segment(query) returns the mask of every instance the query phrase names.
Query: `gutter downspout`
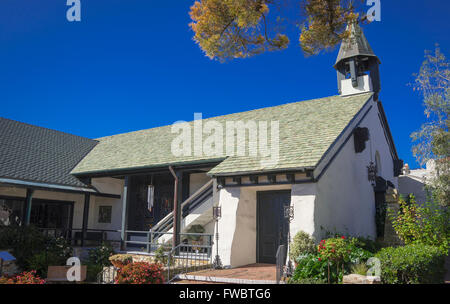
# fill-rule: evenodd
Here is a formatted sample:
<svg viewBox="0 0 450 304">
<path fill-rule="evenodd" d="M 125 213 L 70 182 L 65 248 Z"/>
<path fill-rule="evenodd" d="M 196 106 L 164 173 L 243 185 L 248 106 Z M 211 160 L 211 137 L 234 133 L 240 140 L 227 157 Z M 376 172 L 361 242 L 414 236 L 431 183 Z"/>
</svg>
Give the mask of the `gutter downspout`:
<svg viewBox="0 0 450 304">
<path fill-rule="evenodd" d="M 173 169 L 172 166 L 168 166 L 171 173 L 174 178 L 174 201 L 173 218 L 174 216 L 173 225 L 173 233 L 172 248 L 175 248 L 179 243 L 180 238 L 179 233 L 179 220 L 180 215 L 178 203 L 178 189 L 179 179 L 177 175 Z"/>
</svg>

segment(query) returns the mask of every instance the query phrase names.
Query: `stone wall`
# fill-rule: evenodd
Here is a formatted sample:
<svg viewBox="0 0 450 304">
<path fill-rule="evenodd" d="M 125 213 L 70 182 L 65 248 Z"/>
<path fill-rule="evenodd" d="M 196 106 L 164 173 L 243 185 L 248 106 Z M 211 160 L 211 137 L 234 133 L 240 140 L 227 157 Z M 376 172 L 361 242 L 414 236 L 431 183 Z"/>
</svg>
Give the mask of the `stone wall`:
<svg viewBox="0 0 450 304">
<path fill-rule="evenodd" d="M 380 284 L 381 282 L 381 280 L 379 276 L 367 276 L 355 274 L 351 274 L 343 277 L 343 284 Z"/>
<path fill-rule="evenodd" d="M 389 214 L 396 213 L 399 211 L 399 206 L 398 202 L 399 196 L 397 189 L 388 188 L 386 195 L 386 201 L 387 207 L 386 205 L 387 213 L 385 223 L 385 227 L 383 243 L 390 246 L 396 246 L 404 244 L 399 238 L 395 231 L 394 226 L 393 228 L 392 222 L 389 218 Z"/>
</svg>

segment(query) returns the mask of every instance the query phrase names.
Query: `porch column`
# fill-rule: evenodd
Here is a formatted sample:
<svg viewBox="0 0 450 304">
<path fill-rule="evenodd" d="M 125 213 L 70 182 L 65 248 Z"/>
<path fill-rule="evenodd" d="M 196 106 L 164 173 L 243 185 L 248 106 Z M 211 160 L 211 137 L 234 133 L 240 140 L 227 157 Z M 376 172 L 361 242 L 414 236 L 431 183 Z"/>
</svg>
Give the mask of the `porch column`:
<svg viewBox="0 0 450 304">
<path fill-rule="evenodd" d="M 180 244 L 180 237 L 181 217 L 182 189 L 183 188 L 179 186 L 182 184 L 182 174 L 179 172 L 175 172 L 172 167 L 169 167 L 169 171 L 170 170 L 175 180 L 174 183 L 174 197 L 173 220 L 173 235 L 172 248 L 174 248 Z"/>
<path fill-rule="evenodd" d="M 126 250 L 127 233 L 126 232 L 128 225 L 128 208 L 129 188 L 129 178 L 127 175 L 124 180 L 124 187 L 122 197 L 122 216 L 121 237 L 121 250 Z"/>
<path fill-rule="evenodd" d="M 34 191 L 33 189 L 27 189 L 26 195 L 25 210 L 25 221 L 24 221 L 27 226 L 30 224 L 31 215 L 32 203 L 32 199 Z"/>
<path fill-rule="evenodd" d="M 84 246 L 84 242 L 87 235 L 88 223 L 89 212 L 90 202 L 90 194 L 86 192 L 85 196 L 83 213 L 82 230 L 81 246 Z"/>
</svg>

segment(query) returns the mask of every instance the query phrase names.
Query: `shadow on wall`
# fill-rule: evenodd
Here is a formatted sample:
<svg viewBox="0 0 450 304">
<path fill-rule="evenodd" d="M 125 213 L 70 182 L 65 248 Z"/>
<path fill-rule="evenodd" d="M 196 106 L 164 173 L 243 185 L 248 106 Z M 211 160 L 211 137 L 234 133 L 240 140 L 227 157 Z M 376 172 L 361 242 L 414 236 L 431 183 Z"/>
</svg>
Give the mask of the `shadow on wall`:
<svg viewBox="0 0 450 304">
<path fill-rule="evenodd" d="M 231 250 L 231 265 L 244 265 L 256 263 L 256 199 L 256 192 L 249 189 L 241 189 L 239 201 L 235 216 L 236 221 Z"/>
<path fill-rule="evenodd" d="M 426 202 L 427 200 L 427 193 L 424 186 L 424 183 L 408 176 L 401 176 L 399 179 L 399 191 L 401 195 L 405 198 L 409 196 L 412 193 L 415 197 L 416 201 L 418 204 L 422 204 Z"/>
</svg>

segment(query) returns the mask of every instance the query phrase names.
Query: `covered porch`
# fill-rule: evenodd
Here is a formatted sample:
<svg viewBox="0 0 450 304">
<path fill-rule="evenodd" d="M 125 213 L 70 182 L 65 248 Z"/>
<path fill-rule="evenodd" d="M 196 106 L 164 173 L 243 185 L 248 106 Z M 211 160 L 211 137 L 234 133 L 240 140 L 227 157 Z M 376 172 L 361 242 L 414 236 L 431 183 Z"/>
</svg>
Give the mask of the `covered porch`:
<svg viewBox="0 0 450 304">
<path fill-rule="evenodd" d="M 96 188 L 64 186 L 8 179 L 0 179 L 0 226 L 6 227 L 11 226 L 26 226 L 33 225 L 45 235 L 53 237 L 64 237 L 76 246 L 87 246 L 90 240 L 100 244 L 104 240 L 117 238 L 118 230 L 109 224 L 97 225 L 93 223 L 100 220 L 98 212 L 105 205 L 112 208 L 115 202 L 121 199 L 120 193 L 103 192 Z M 114 215 L 110 212 L 109 216 Z"/>
<path fill-rule="evenodd" d="M 120 246 L 121 252 L 135 252 L 152 253 L 162 245 L 168 250 L 193 239 L 188 231 L 194 226 L 201 226 L 204 230 L 196 234 L 206 234 L 201 239 L 206 243 L 212 243 L 206 235 L 213 232 L 212 222 L 212 213 L 207 211 L 212 208 L 213 180 L 206 174 L 211 168 L 210 164 L 204 165 L 168 166 L 144 170 L 129 170 L 106 175 L 88 176 L 93 180 L 106 177 L 121 181 L 120 217 L 116 223 L 118 227 Z"/>
</svg>

